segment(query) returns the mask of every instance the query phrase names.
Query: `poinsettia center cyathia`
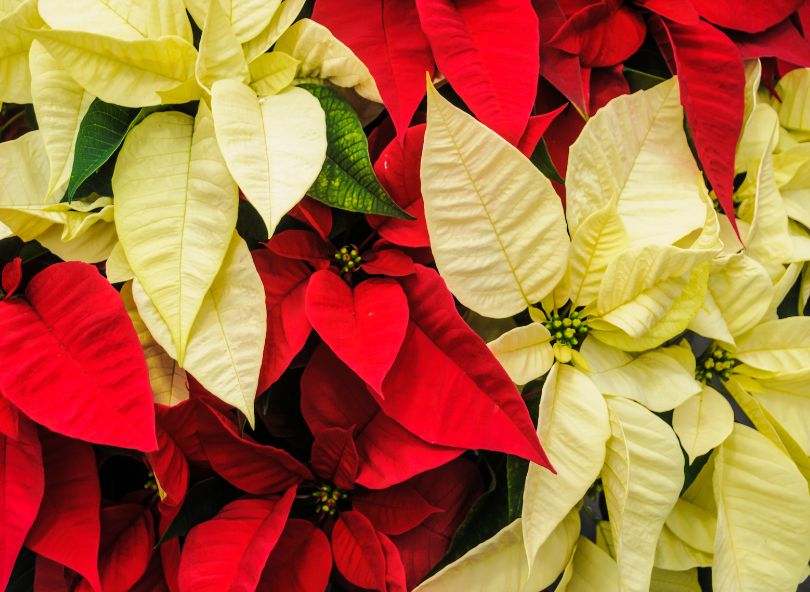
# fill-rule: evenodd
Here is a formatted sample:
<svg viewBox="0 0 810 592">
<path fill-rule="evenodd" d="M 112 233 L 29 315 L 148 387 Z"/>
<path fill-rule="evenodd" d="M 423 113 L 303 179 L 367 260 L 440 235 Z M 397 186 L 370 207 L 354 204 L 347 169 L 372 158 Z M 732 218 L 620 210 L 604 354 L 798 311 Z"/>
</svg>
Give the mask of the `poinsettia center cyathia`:
<svg viewBox="0 0 810 592">
<path fill-rule="evenodd" d="M 336 263 L 344 273 L 351 273 L 359 270 L 362 264 L 362 257 L 359 252 L 358 248 L 353 245 L 342 246 L 334 255 L 334 258 Z"/>
<path fill-rule="evenodd" d="M 337 512 L 347 506 L 348 493 L 335 486 L 326 484 L 328 485 L 323 485 L 312 494 L 312 497 L 315 501 L 316 506 L 315 510 L 317 514 L 328 516 L 335 516 Z"/>
<path fill-rule="evenodd" d="M 708 383 L 712 378 L 717 377 L 723 381 L 728 380 L 734 367 L 738 362 L 732 357 L 729 352 L 720 347 L 715 347 L 709 349 L 705 354 L 698 359 L 696 369 L 696 379 L 701 382 Z"/>
<path fill-rule="evenodd" d="M 549 315 L 549 319 L 544 322 L 544 326 L 549 330 L 553 343 L 559 343 L 573 349 L 577 349 L 588 332 L 588 326 L 586 318 L 580 316 L 580 313 L 576 310 L 571 310 L 566 314 L 555 310 Z"/>
</svg>

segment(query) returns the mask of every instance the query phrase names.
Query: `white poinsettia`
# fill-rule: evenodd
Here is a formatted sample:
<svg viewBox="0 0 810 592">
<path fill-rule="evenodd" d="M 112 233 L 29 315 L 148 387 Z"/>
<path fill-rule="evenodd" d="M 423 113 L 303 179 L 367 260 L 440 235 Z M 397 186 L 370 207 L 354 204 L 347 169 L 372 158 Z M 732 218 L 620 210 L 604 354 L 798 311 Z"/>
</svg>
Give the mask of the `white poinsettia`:
<svg viewBox="0 0 810 592">
<path fill-rule="evenodd" d="M 647 590 L 652 574 L 656 540 L 681 490 L 683 457 L 673 429 L 651 412 L 672 409 L 701 391 L 679 347 L 650 351 L 683 331 L 704 301 L 710 262 L 721 247 L 715 215 L 682 131 L 682 114 L 675 80 L 650 90 L 614 100 L 590 120 L 571 151 L 565 215 L 549 182 L 519 152 L 476 121 L 450 105 L 429 87 L 429 113 L 422 167 L 426 217 L 438 268 L 461 303 L 488 317 L 507 317 L 527 309 L 533 322 L 511 330 L 488 344 L 515 381 L 522 384 L 547 373 L 539 410 L 538 433 L 557 474 L 530 465 L 524 496 L 522 534 L 528 565 L 597 478 L 602 478 L 617 549 L 618 570 L 624 590 Z M 653 182 L 649 170 L 660 170 Z"/>
</svg>

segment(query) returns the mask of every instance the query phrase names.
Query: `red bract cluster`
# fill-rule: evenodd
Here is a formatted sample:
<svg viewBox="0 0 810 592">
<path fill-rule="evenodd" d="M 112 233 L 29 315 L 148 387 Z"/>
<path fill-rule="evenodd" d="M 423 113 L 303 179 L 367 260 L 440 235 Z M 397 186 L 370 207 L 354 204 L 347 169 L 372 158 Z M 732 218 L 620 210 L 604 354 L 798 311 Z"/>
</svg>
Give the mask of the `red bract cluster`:
<svg viewBox="0 0 810 592">
<path fill-rule="evenodd" d="M 621 69 L 651 35 L 671 72 L 679 77 L 682 101 L 700 160 L 725 212 L 733 222 L 734 153 L 743 121 L 744 59 L 771 58 L 767 67 L 785 72 L 796 66 L 810 67 L 810 44 L 805 37 L 810 23 L 810 6 L 801 0 L 787 0 L 771 3 L 700 0 L 521 0 L 453 2 L 449 0 L 399 0 L 347 4 L 338 0 L 318 0 L 312 17 L 326 25 L 368 65 L 401 139 L 424 95 L 424 73 L 437 68 L 480 120 L 517 146 L 529 131 L 532 112 L 560 106 L 551 93 L 537 92 L 540 78 L 551 85 L 582 114 L 592 114 L 611 99 L 630 90 Z M 558 170 L 566 170 L 567 148 L 585 124 L 582 117 L 573 114 L 560 120 L 547 139 Z"/>
</svg>

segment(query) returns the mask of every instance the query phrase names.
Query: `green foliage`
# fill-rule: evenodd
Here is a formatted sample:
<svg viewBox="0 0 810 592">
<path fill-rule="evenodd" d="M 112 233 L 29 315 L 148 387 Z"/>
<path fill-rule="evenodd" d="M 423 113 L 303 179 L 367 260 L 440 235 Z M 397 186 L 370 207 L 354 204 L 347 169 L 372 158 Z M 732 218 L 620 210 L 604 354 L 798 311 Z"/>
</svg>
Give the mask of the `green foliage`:
<svg viewBox="0 0 810 592">
<path fill-rule="evenodd" d="M 219 510 L 238 496 L 239 491 L 231 485 L 219 477 L 210 477 L 199 482 L 190 487 L 182 507 L 177 515 L 156 545 L 176 537 L 183 537 L 196 525 L 213 518 Z"/>
<path fill-rule="evenodd" d="M 409 215 L 400 209 L 377 180 L 370 161 L 367 138 L 355 111 L 333 90 L 326 86 L 314 84 L 299 85 L 317 98 L 326 115 L 327 137 L 328 144 L 326 157 L 321 172 L 307 194 L 330 206 L 355 212 L 379 214 L 405 219 L 412 219 Z"/>
<path fill-rule="evenodd" d="M 75 155 L 67 191 L 62 201 L 71 202 L 86 181 L 91 181 L 95 175 L 111 158 L 121 145 L 128 132 L 150 113 L 156 111 L 159 107 L 135 108 L 128 108 L 106 103 L 95 98 L 81 122 L 75 148 Z M 94 182 L 92 189 L 98 188 L 98 183 Z M 104 179 L 108 178 L 109 174 L 103 174 Z M 111 173 L 111 169 L 103 172 Z"/>
</svg>

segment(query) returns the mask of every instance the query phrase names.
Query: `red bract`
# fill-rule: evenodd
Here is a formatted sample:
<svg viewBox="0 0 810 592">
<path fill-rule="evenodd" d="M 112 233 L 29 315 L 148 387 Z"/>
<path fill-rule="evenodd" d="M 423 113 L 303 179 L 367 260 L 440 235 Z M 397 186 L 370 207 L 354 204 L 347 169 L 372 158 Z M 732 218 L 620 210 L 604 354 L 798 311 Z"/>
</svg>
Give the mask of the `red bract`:
<svg viewBox="0 0 810 592">
<path fill-rule="evenodd" d="M 256 591 L 261 592 L 323 592 L 326 588 L 332 568 L 331 550 L 328 538 L 322 531 L 306 520 L 291 519 L 287 523 L 266 564 Z"/>
<path fill-rule="evenodd" d="M 342 42 L 348 45 L 370 70 L 401 139 L 425 93 L 425 72 L 432 73 L 435 67 L 429 42 L 422 31 L 414 0 L 393 0 L 364 3 L 335 0 L 318 0 L 313 11 L 313 18 L 322 23 L 335 33 Z"/>
<path fill-rule="evenodd" d="M 19 417 L 19 437 L 15 439 L 0 435 L 0 458 L 4 460 L 0 465 L 0 538 L 4 542 L 0 548 L 0 587 L 4 587 L 8 581 L 17 556 L 30 529 L 36 518 L 44 492 L 44 475 L 41 449 L 36 426 L 25 417 Z"/>
<path fill-rule="evenodd" d="M 798 9 L 804 0 L 773 0 L 766 2 L 758 0 L 690 0 L 702 17 L 719 26 L 751 33 L 760 32 L 772 26 L 785 19 Z"/>
<path fill-rule="evenodd" d="M 313 327 L 335 353 L 376 391 L 380 392 L 384 378 L 396 358 L 405 337 L 408 321 L 408 302 L 400 286 L 395 280 L 387 278 L 373 278 L 362 282 L 352 289 L 340 277 L 328 270 L 320 270 L 311 277 L 306 291 L 306 313 Z"/>
<path fill-rule="evenodd" d="M 537 18 L 529 0 L 477 0 L 459 3 L 448 0 L 376 0 L 370 3 L 347 3 L 334 0 L 317 0 L 312 18 L 321 22 L 354 51 L 369 68 L 377 83 L 383 100 L 391 115 L 401 141 L 425 90 L 425 72 L 431 73 L 435 61 L 442 73 L 479 119 L 513 144 L 517 144 L 525 129 L 535 97 L 539 70 L 539 35 Z"/>
<path fill-rule="evenodd" d="M 283 531 L 295 494 L 295 489 L 291 488 L 282 497 L 275 499 L 241 499 L 228 504 L 211 520 L 198 525 L 191 530 L 184 545 L 179 574 L 179 592 L 220 592 L 224 590 L 255 590 L 267 560 Z"/>
<path fill-rule="evenodd" d="M 414 435 L 382 411 L 361 380 L 326 347 L 321 345 L 314 353 L 303 375 L 301 385 L 301 410 L 312 432 L 318 434 L 337 429 L 351 433 L 358 460 L 355 481 L 364 486 L 375 489 L 385 488 L 404 481 L 417 474 L 450 461 L 462 453 L 463 449 L 432 445 Z"/>
<path fill-rule="evenodd" d="M 421 124 L 408 129 L 400 142 L 395 140 L 388 144 L 374 164 L 374 171 L 380 182 L 397 204 L 416 220 L 407 220 L 375 215 L 366 215 L 368 222 L 384 239 L 394 244 L 406 247 L 428 247 L 430 243 L 424 216 L 424 205 L 421 193 L 420 168 L 426 125 Z"/>
<path fill-rule="evenodd" d="M 161 513 L 169 519 L 175 516 L 184 501 L 189 481 L 189 467 L 188 462 L 181 448 L 170 433 L 162 426 L 159 417 L 156 424 L 158 447 L 157 451 L 147 455 L 148 460 L 154 474 L 155 479 L 160 488 L 162 498 L 159 506 Z"/>
<path fill-rule="evenodd" d="M 127 503 L 104 508 L 101 512 L 101 534 L 98 563 L 101 587 L 104 592 L 128 592 L 146 571 L 152 556 L 152 549 L 155 542 L 154 524 L 151 512 L 138 504 Z M 76 592 L 90 592 L 94 589 L 83 579 Z"/>
<path fill-rule="evenodd" d="M 45 478 L 45 490 L 38 516 L 26 539 L 26 546 L 36 553 L 72 570 L 83 576 L 94 590 L 101 590 L 98 561 L 101 529 L 100 512 L 101 496 L 94 451 L 89 444 L 54 434 L 46 430 L 40 430 Z"/>
<path fill-rule="evenodd" d="M 494 450 L 514 454 L 546 467 L 551 466 L 542 449 L 525 405 L 513 383 L 481 339 L 464 322 L 456 310 L 454 301 L 444 282 L 435 271 L 418 265 L 415 274 L 401 279 L 401 284 L 410 304 L 410 321 L 407 335 L 399 355 L 383 384 L 383 397 L 377 398 L 381 409 L 414 434 L 430 443 L 461 448 Z"/>
<path fill-rule="evenodd" d="M 4 300 L 14 295 L 22 279 L 22 263 L 21 258 L 17 257 L 4 266 L 2 272 L 2 278 L 1 282 L 3 292 L 5 293 Z"/>
<path fill-rule="evenodd" d="M 247 492 L 257 495 L 268 495 L 278 493 L 311 478 L 311 472 L 287 452 L 277 448 L 260 444 L 244 436 L 240 436 L 234 423 L 217 411 L 204 404 L 200 403 L 195 417 L 199 438 L 211 467 L 229 482 Z"/>
<path fill-rule="evenodd" d="M 0 347 L 6 356 L 0 368 L 0 389 L 5 397 L 32 419 L 58 433 L 96 443 L 148 451 L 156 449 L 153 397 L 143 353 L 135 331 L 118 293 L 92 266 L 79 262 L 56 264 L 39 273 L 29 284 L 25 291 L 26 300 L 16 298 L 0 303 Z"/>
</svg>

